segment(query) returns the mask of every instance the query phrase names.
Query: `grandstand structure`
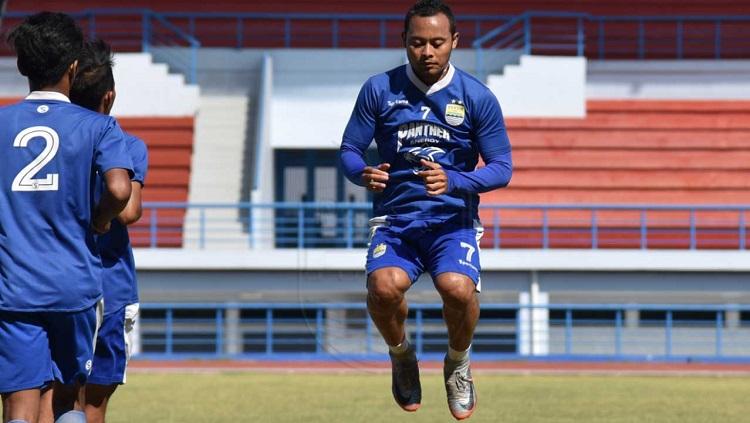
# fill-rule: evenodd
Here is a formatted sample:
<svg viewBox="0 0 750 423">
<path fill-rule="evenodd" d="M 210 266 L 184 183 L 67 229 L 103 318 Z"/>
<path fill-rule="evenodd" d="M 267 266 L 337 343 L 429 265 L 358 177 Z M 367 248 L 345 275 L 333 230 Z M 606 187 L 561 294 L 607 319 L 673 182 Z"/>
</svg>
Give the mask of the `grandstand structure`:
<svg viewBox="0 0 750 423">
<path fill-rule="evenodd" d="M 513 149 L 515 169 L 510 187 L 483 195 L 482 312 L 475 349 L 489 357 L 576 357 L 750 360 L 750 257 L 746 227 L 750 200 L 750 6 L 728 1 L 528 1 L 456 1 L 461 44 L 452 63 L 480 77 L 500 99 Z M 370 215 L 366 191 L 347 182 L 337 167 L 337 149 L 358 90 L 368 76 L 406 63 L 399 39 L 404 4 L 395 1 L 259 2 L 131 2 L 125 11 L 115 1 L 66 1 L 64 10 L 75 14 L 88 33 L 109 39 L 116 48 L 117 101 L 113 112 L 124 128 L 147 141 L 152 164 L 144 193 L 144 217 L 132 230 L 144 311 L 141 346 L 143 353 L 270 357 L 287 353 L 323 357 L 385 353 L 363 307 L 366 222 Z M 437 294 L 426 277 L 410 291 L 412 328 L 420 351 L 437 353 L 445 345 Z M 0 58 L 0 102 L 12 102 L 27 92 L 11 56 Z M 11 25 L 28 11 L 60 7 L 56 1 L 10 1 L 6 22 Z"/>
</svg>

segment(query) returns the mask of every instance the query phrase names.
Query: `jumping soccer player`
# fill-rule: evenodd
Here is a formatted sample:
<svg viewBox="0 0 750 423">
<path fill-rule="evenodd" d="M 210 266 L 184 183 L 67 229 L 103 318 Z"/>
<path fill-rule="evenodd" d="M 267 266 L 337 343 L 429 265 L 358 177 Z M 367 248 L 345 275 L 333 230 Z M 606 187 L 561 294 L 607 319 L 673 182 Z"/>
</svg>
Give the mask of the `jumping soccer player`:
<svg viewBox="0 0 750 423">
<path fill-rule="evenodd" d="M 86 416 L 89 423 L 104 423 L 108 402 L 118 385 L 126 382 L 126 368 L 130 357 L 131 337 L 139 307 L 135 265 L 127 227 L 139 219 L 142 211 L 141 192 L 145 180 L 148 163 L 148 154 L 146 144 L 137 137 L 126 134 L 127 150 L 133 164 L 134 175 L 131 180 L 132 192 L 126 207 L 112 223 L 109 233 L 98 237 L 97 244 L 103 264 L 103 294 L 105 309 L 103 322 L 98 332 L 92 369 L 86 385 Z M 108 116 L 114 103 L 116 94 L 112 68 L 113 64 L 111 47 L 101 39 L 86 44 L 78 63 L 78 71 L 70 93 L 71 102 Z M 97 198 L 103 185 L 98 177 L 97 188 Z"/>
<path fill-rule="evenodd" d="M 470 368 L 469 351 L 479 313 L 477 294 L 480 290 L 479 239 L 483 231 L 478 219 L 479 193 L 506 186 L 512 177 L 511 150 L 499 105 L 494 95 L 479 81 L 453 66 L 448 60 L 459 39 L 451 9 L 440 1 L 424 0 L 418 2 L 407 12 L 402 36 L 409 63 L 370 78 L 363 86 L 344 134 L 341 149 L 341 165 L 349 179 L 375 193 L 370 243 L 367 259 L 368 310 L 389 348 L 392 365 L 392 392 L 397 403 L 406 411 L 416 411 L 422 402 L 417 355 L 406 337 L 404 322 L 407 316 L 405 293 L 423 272 L 428 271 L 444 303 L 443 312 L 449 335 L 449 344 L 444 363 L 444 376 L 449 408 L 455 419 L 465 419 L 473 413 L 477 400 Z M 366 166 L 363 155 L 374 138 L 383 162 L 375 167 Z M 480 155 L 486 166 L 476 170 Z"/>
<path fill-rule="evenodd" d="M 85 383 L 91 367 L 96 329 L 101 317 L 101 263 L 96 250 L 93 231 L 105 234 L 113 220 L 126 205 L 131 193 L 130 175 L 132 164 L 126 150 L 125 137 L 114 119 L 71 104 L 68 97 L 83 46 L 82 32 L 71 18 L 64 14 L 44 12 L 30 16 L 11 32 L 8 38 L 18 56 L 17 63 L 20 73 L 28 78 L 31 93 L 22 102 L 0 109 L 0 260 L 0 390 L 3 402 L 3 421 L 35 423 L 39 416 L 41 390 L 54 384 L 54 417 L 57 423 L 84 423 Z M 93 204 L 94 170 L 104 176 L 105 188 L 99 203 Z"/>
</svg>

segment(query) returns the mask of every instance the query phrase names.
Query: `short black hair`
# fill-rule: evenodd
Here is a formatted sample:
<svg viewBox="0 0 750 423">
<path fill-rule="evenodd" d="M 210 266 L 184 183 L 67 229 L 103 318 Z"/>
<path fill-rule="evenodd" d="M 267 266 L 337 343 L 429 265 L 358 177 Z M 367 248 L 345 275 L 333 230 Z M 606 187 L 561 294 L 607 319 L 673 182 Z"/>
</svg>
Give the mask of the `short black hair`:
<svg viewBox="0 0 750 423">
<path fill-rule="evenodd" d="M 104 40 L 98 39 L 86 43 L 80 55 L 77 74 L 70 92 L 70 98 L 73 103 L 94 111 L 98 110 L 102 97 L 109 91 L 114 90 L 113 63 L 113 57 L 111 47 Z"/>
<path fill-rule="evenodd" d="M 419 0 L 410 8 L 405 17 L 404 24 L 404 33 L 408 32 L 411 19 L 415 16 L 425 17 L 434 16 L 442 13 L 448 18 L 450 25 L 450 30 L 451 34 L 456 34 L 456 28 L 455 19 L 451 8 L 440 0 Z"/>
<path fill-rule="evenodd" d="M 29 79 L 32 90 L 41 88 L 58 83 L 72 63 L 77 60 L 84 43 L 82 31 L 71 17 L 63 13 L 41 12 L 27 17 L 24 21 L 11 31 L 7 39 L 8 43 L 12 45 L 17 55 L 17 65 L 20 73 Z"/>
</svg>

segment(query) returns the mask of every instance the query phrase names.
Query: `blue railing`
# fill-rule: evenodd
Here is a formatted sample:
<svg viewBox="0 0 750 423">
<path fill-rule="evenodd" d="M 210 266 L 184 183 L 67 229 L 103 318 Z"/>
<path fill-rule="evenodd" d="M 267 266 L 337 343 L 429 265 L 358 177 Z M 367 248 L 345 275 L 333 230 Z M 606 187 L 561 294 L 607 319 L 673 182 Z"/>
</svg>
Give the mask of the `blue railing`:
<svg viewBox="0 0 750 423">
<path fill-rule="evenodd" d="M 400 14 L 343 13 L 230 13 L 216 12 L 206 13 L 184 12 L 167 12 L 162 15 L 179 24 L 192 36 L 201 40 L 204 45 L 240 48 L 265 47 L 323 47 L 327 48 L 352 47 L 356 48 L 369 47 L 385 48 L 390 47 L 400 48 L 404 16 Z M 508 15 L 462 15 L 456 17 L 457 23 L 461 28 L 461 32 L 469 43 L 488 29 L 512 18 Z"/>
<path fill-rule="evenodd" d="M 570 359 L 750 361 L 750 305 L 622 304 L 551 304 L 547 305 L 483 304 L 472 347 L 476 359 Z M 142 309 L 138 333 L 142 358 L 303 358 L 326 359 L 363 358 L 385 359 L 387 352 L 377 330 L 367 315 L 365 303 L 273 303 L 257 304 L 197 303 L 189 304 L 148 303 L 140 305 Z M 442 318 L 440 304 L 411 304 L 406 328 L 421 357 L 441 358 L 447 347 L 447 334 Z"/>
<path fill-rule="evenodd" d="M 253 48 L 281 47 L 286 48 L 311 47 L 333 48 L 344 47 L 364 48 L 377 47 L 382 48 L 391 47 L 400 48 L 404 16 L 399 14 L 311 13 L 155 12 L 148 9 L 89 9 L 72 14 L 89 34 L 102 36 L 116 46 L 130 51 L 141 42 L 151 42 L 153 24 L 160 24 L 186 48 L 194 43 L 211 47 Z M 479 37 L 486 31 L 512 18 L 510 15 L 464 15 L 455 17 L 467 43 Z M 32 12 L 8 12 L 6 16 L 12 21 L 11 26 Z"/>
<path fill-rule="evenodd" d="M 170 63 L 174 70 L 185 75 L 187 81 L 192 84 L 197 83 L 197 52 L 201 45 L 199 41 L 169 20 L 165 15 L 146 9 L 118 8 L 120 9 L 89 9 L 71 14 L 77 21 L 89 37 L 99 37 L 110 43 L 115 51 L 142 51 L 167 56 L 162 58 Z M 6 27 L 11 27 L 32 12 L 22 12 L 12 11 L 6 13 Z M 180 47 L 184 49 L 165 49 L 153 51 L 163 47 Z"/>
<path fill-rule="evenodd" d="M 484 77 L 484 55 L 489 51 L 504 49 L 522 50 L 525 54 L 545 54 L 586 56 L 592 59 L 692 59 L 750 58 L 750 16 L 594 16 L 582 13 L 544 12 L 526 12 L 491 30 L 473 41 L 472 46 L 477 52 L 477 66 L 479 77 Z"/>
<path fill-rule="evenodd" d="M 162 15 L 149 11 L 144 11 L 143 20 L 144 32 L 143 52 L 152 52 L 157 60 L 169 63 L 177 71 L 185 75 L 188 82 L 192 84 L 197 84 L 198 50 L 201 46 L 200 42 L 193 36 L 185 32 Z M 160 49 L 154 52 L 154 48 L 160 47 L 185 47 L 187 53 L 182 52 L 178 49 Z"/>
<path fill-rule="evenodd" d="M 750 57 L 750 16 L 596 16 L 580 13 L 531 11 L 520 15 L 462 15 L 456 17 L 463 42 L 477 50 L 477 68 L 480 76 L 484 76 L 484 56 L 488 50 L 515 49 L 530 54 L 582 55 L 598 59 L 713 59 Z M 191 83 L 195 83 L 198 46 L 246 48 L 290 47 L 353 48 L 401 48 L 400 35 L 403 29 L 403 16 L 376 14 L 214 13 L 157 13 L 147 9 L 91 9 L 74 14 L 89 34 L 98 35 L 112 43 L 118 51 L 138 50 L 148 51 L 153 47 L 183 47 L 189 50 L 188 57 L 171 58 L 170 63 L 184 72 Z M 8 12 L 6 16 L 12 24 L 30 12 Z"/>
<path fill-rule="evenodd" d="M 725 249 L 746 250 L 748 245 L 746 221 L 750 205 L 609 205 L 603 204 L 547 205 L 485 204 L 480 207 L 480 216 L 485 229 L 482 246 L 486 248 L 578 248 L 591 249 L 614 248 L 641 249 Z M 366 246 L 368 235 L 368 221 L 371 216 L 371 205 L 367 203 L 311 203 L 231 204 L 145 203 L 142 221 L 131 229 L 131 236 L 138 247 L 181 246 L 198 249 L 235 247 L 252 248 L 359 248 Z"/>
</svg>

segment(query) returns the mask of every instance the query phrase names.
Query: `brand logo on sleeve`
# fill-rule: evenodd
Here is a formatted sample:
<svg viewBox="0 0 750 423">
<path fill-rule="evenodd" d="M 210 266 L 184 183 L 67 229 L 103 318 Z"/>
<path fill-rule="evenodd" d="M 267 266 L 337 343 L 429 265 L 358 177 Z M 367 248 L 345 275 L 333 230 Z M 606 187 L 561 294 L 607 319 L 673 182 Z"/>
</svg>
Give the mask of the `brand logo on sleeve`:
<svg viewBox="0 0 750 423">
<path fill-rule="evenodd" d="M 398 99 L 396 100 L 388 100 L 387 103 L 388 107 L 401 106 L 409 106 L 410 104 L 408 100 L 404 99 Z"/>
</svg>

